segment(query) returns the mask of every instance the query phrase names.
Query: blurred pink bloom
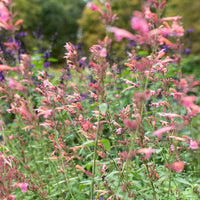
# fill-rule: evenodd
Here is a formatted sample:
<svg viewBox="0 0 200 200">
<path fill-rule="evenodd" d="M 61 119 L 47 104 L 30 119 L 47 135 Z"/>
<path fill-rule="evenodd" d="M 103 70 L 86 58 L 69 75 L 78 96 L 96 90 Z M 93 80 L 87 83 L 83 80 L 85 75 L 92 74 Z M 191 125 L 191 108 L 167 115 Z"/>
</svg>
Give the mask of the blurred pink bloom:
<svg viewBox="0 0 200 200">
<path fill-rule="evenodd" d="M 175 48 L 175 44 L 171 43 L 168 39 L 160 35 L 158 38 L 158 40 L 160 43 L 160 45 L 164 45 L 164 44 L 171 47 L 172 49 Z"/>
<path fill-rule="evenodd" d="M 91 8 L 92 11 L 96 11 L 95 10 L 102 14 L 103 16 L 103 11 L 97 6 L 95 4 L 89 3 L 88 2 L 87 7 Z"/>
<path fill-rule="evenodd" d="M 196 102 L 196 97 L 194 96 L 187 96 L 182 99 L 182 104 L 186 107 L 190 107 L 194 102 L 195 100 Z"/>
<path fill-rule="evenodd" d="M 132 39 L 130 40 L 135 40 L 136 38 L 133 34 L 123 29 L 122 29 L 115 27 L 111 27 L 107 28 L 108 31 L 113 32 L 114 32 L 116 40 L 119 42 L 122 41 L 123 38 Z"/>
<path fill-rule="evenodd" d="M 196 101 L 196 97 L 194 96 L 184 96 L 186 97 L 182 98 L 182 104 L 187 108 L 191 109 L 195 112 L 200 112 L 200 106 L 199 106 L 195 104 L 194 103 L 195 99 Z"/>
<path fill-rule="evenodd" d="M 14 185 L 14 187 L 19 187 L 21 189 L 22 193 L 25 193 L 28 189 L 28 183 L 23 182 L 23 183 L 16 182 Z"/>
<path fill-rule="evenodd" d="M 184 162 L 182 161 L 178 161 L 180 162 L 175 162 L 171 164 L 171 169 L 175 171 L 176 172 L 181 173 L 183 170 L 184 166 Z"/>
<path fill-rule="evenodd" d="M 166 164 L 165 163 L 165 167 L 167 167 L 167 168 L 176 172 L 181 173 L 183 171 L 184 167 L 184 162 L 182 161 L 177 161 L 171 164 L 172 165 Z"/>
<path fill-rule="evenodd" d="M 132 120 L 126 119 L 124 121 L 125 127 L 130 129 L 131 131 L 135 131 L 137 129 L 138 125 L 137 121 L 136 120 Z"/>
<path fill-rule="evenodd" d="M 149 27 L 147 21 L 143 18 L 139 16 L 135 16 L 131 19 L 132 29 L 133 29 L 137 31 L 141 31 L 143 33 L 148 33 L 149 31 Z"/>
<path fill-rule="evenodd" d="M 175 113 L 158 113 L 160 117 L 167 117 L 171 119 L 172 120 L 174 118 L 184 118 L 182 116 Z"/>
<path fill-rule="evenodd" d="M 12 78 L 9 78 L 9 86 L 12 90 L 14 87 L 15 86 L 21 86 L 19 83 Z"/>
<path fill-rule="evenodd" d="M 190 144 L 189 144 L 191 149 L 198 149 L 199 145 L 198 147 L 198 142 L 194 141 L 195 140 L 190 140 Z"/>
<path fill-rule="evenodd" d="M 88 131 L 91 125 L 90 124 L 88 120 L 87 122 L 85 122 L 82 126 L 82 127 L 84 131 Z"/>
<path fill-rule="evenodd" d="M 37 109 L 34 110 L 38 111 L 38 116 L 43 115 L 44 118 L 48 118 L 48 117 L 53 115 L 53 110 L 52 109 L 48 109 L 42 106 L 41 106 Z"/>
<path fill-rule="evenodd" d="M 3 2 L 8 5 L 11 4 L 11 0 L 0 0 Z"/>
<path fill-rule="evenodd" d="M 100 57 L 106 57 L 107 56 L 107 52 L 106 48 L 102 48 L 100 52 Z"/>
<path fill-rule="evenodd" d="M 117 134 L 121 134 L 122 130 L 122 128 L 118 128 L 116 131 Z"/>
<path fill-rule="evenodd" d="M 145 18 L 148 19 L 152 18 L 152 17 L 154 13 L 152 13 L 149 7 L 145 7 L 144 10 Z"/>
<path fill-rule="evenodd" d="M 140 153 L 145 154 L 145 160 L 149 159 L 151 156 L 151 154 L 155 152 L 155 150 L 151 148 L 144 148 L 137 150 L 137 153 Z"/>
<path fill-rule="evenodd" d="M 179 16 L 174 16 L 176 17 L 170 17 L 162 18 L 162 21 L 176 21 L 181 19 L 183 17 Z"/>
<path fill-rule="evenodd" d="M 16 68 L 11 67 L 7 65 L 4 65 L 0 64 L 0 72 L 6 70 L 10 70 L 12 71 Z"/>
<path fill-rule="evenodd" d="M 169 138 L 172 138 L 178 141 L 182 141 L 185 142 L 186 140 L 184 138 L 175 136 L 169 136 Z"/>
<path fill-rule="evenodd" d="M 15 200 L 16 196 L 17 195 L 14 195 L 10 194 L 9 197 L 10 200 Z M 6 199 L 5 198 L 5 200 L 6 200 Z"/>
<path fill-rule="evenodd" d="M 175 36 L 180 37 L 184 35 L 184 28 L 177 23 L 177 21 L 173 21 L 172 26 L 172 36 Z"/>
<path fill-rule="evenodd" d="M 19 186 L 22 191 L 22 193 L 25 193 L 28 189 L 28 183 L 20 183 L 20 185 Z"/>
<path fill-rule="evenodd" d="M 152 135 L 153 136 L 155 135 L 159 138 L 157 139 L 161 139 L 162 133 L 163 135 L 166 131 L 167 132 L 171 130 L 174 130 L 176 128 L 174 126 L 170 126 L 168 127 L 164 127 L 160 129 L 155 131 Z"/>
<path fill-rule="evenodd" d="M 9 16 L 9 12 L 5 5 L 1 2 L 0 3 L 0 21 L 3 21 L 4 22 L 8 20 Z"/>
</svg>

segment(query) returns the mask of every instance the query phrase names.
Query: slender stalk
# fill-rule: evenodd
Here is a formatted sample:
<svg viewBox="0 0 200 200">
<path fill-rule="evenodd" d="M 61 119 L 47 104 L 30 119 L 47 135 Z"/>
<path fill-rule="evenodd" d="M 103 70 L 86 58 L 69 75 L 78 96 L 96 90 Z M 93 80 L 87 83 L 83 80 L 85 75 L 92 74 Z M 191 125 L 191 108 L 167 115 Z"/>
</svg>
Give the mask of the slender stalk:
<svg viewBox="0 0 200 200">
<path fill-rule="evenodd" d="M 98 121 L 98 125 L 96 134 L 95 143 L 93 158 L 93 165 L 92 172 L 93 176 L 91 185 L 90 198 L 92 200 L 93 200 L 94 194 L 94 190 L 95 178 L 96 166 L 97 150 L 98 141 L 100 132 L 100 111 L 99 109 Z"/>
<path fill-rule="evenodd" d="M 149 173 L 148 163 L 145 164 L 147 171 L 150 181 L 153 192 L 154 199 L 157 199 L 156 196 L 155 188 L 153 182 L 150 177 L 150 171 Z"/>
</svg>

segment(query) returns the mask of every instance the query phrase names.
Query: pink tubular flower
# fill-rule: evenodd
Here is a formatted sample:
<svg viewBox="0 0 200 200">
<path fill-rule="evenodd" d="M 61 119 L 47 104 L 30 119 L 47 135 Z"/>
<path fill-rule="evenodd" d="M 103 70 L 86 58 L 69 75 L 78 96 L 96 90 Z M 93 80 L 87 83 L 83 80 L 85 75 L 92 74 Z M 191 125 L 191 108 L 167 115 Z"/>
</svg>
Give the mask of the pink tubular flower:
<svg viewBox="0 0 200 200">
<path fill-rule="evenodd" d="M 191 149 L 198 149 L 199 145 L 198 147 L 198 142 L 194 141 L 195 140 L 190 140 L 190 143 L 189 144 Z"/>
<path fill-rule="evenodd" d="M 19 186 L 22 191 L 22 193 L 25 193 L 28 189 L 28 183 L 20 183 L 20 185 Z"/>
<path fill-rule="evenodd" d="M 137 120 L 130 121 L 132 120 L 126 119 L 124 121 L 125 127 L 130 129 L 131 131 L 135 131 L 137 129 L 138 125 L 136 121 Z"/>
<path fill-rule="evenodd" d="M 184 167 L 184 162 L 182 161 L 177 161 L 171 164 L 172 165 L 168 164 L 165 164 L 165 168 L 166 166 L 167 168 L 176 172 L 181 173 L 183 171 Z"/>
<path fill-rule="evenodd" d="M 148 160 L 151 156 L 151 154 L 155 152 L 155 150 L 151 148 L 144 148 L 137 150 L 137 153 L 140 153 L 145 154 L 145 160 Z"/>
<path fill-rule="evenodd" d="M 107 56 L 107 52 L 106 48 L 102 48 L 100 52 L 100 57 L 106 57 Z"/>
<path fill-rule="evenodd" d="M 15 200 L 16 196 L 17 195 L 14 195 L 10 194 L 9 197 L 10 200 Z"/>
<path fill-rule="evenodd" d="M 5 5 L 1 2 L 0 3 L 0 21 L 6 22 L 8 20 L 9 16 L 9 12 Z"/>
<path fill-rule="evenodd" d="M 176 17 L 170 17 L 162 18 L 162 21 L 176 21 L 181 19 L 183 17 L 179 16 L 174 16 Z"/>
<path fill-rule="evenodd" d="M 141 31 L 143 33 L 148 33 L 149 31 L 149 29 L 147 21 L 141 17 L 136 16 L 131 19 L 132 29 L 137 31 Z"/>
<path fill-rule="evenodd" d="M 172 35 L 179 37 L 183 36 L 184 35 L 184 31 L 183 27 L 178 24 L 177 21 L 173 21 L 172 26 L 172 31 L 175 33 Z"/>
<path fill-rule="evenodd" d="M 96 11 L 95 10 L 102 14 L 103 16 L 103 11 L 97 6 L 95 4 L 89 3 L 88 2 L 87 7 L 91 8 L 92 11 Z"/>
<path fill-rule="evenodd" d="M 0 72 L 5 70 L 9 70 L 13 71 L 15 69 L 7 65 L 4 65 L 0 64 Z"/>
<path fill-rule="evenodd" d="M 125 38 L 129 39 L 134 40 L 136 39 L 134 35 L 128 31 L 126 31 L 126 30 L 115 27 L 108 27 L 107 30 L 111 32 L 114 32 L 116 40 L 119 42 L 122 41 L 123 38 Z"/>
<path fill-rule="evenodd" d="M 160 129 L 155 131 L 152 135 L 153 136 L 155 135 L 159 138 L 157 139 L 161 139 L 162 133 L 163 135 L 166 131 L 167 132 L 171 130 L 174 130 L 176 128 L 173 126 L 167 126 L 169 127 L 164 127 Z"/>
<path fill-rule="evenodd" d="M 14 185 L 14 187 L 19 187 L 21 189 L 22 193 L 25 193 L 28 189 L 28 183 L 23 182 L 23 183 L 16 182 Z"/>
<path fill-rule="evenodd" d="M 196 99 L 196 97 L 194 96 L 185 96 L 181 101 L 184 106 L 186 107 L 189 112 L 189 113 L 193 113 L 195 115 L 200 112 L 200 106 L 199 106 L 194 103 Z"/>
</svg>

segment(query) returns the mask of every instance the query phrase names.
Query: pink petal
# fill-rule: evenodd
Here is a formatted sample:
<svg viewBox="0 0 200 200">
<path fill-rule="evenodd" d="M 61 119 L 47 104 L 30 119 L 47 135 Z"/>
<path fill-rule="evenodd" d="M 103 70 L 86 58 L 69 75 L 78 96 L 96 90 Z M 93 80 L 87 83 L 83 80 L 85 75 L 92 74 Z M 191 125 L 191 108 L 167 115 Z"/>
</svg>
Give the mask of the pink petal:
<svg viewBox="0 0 200 200">
<path fill-rule="evenodd" d="M 28 183 L 19 183 L 19 186 L 22 191 L 22 193 L 25 193 L 28 189 Z"/>
<path fill-rule="evenodd" d="M 145 154 L 145 158 L 146 160 L 150 158 L 152 153 L 156 152 L 155 151 L 154 149 L 150 148 L 143 148 L 138 150 L 137 149 L 137 153 L 140 153 Z"/>
<path fill-rule="evenodd" d="M 167 132 L 171 130 L 174 130 L 176 128 L 174 126 L 170 126 L 168 127 L 164 127 L 156 131 L 151 135 L 154 136 L 155 135 L 159 138 L 157 139 L 161 139 L 162 133 L 163 135 L 166 131 Z"/>
<path fill-rule="evenodd" d="M 9 12 L 5 5 L 1 2 L 0 3 L 0 20 L 4 21 L 4 22 L 8 20 L 9 16 Z"/>
<path fill-rule="evenodd" d="M 176 162 L 172 163 L 171 167 L 172 169 L 173 170 L 179 173 L 181 173 L 183 171 L 184 167 L 184 162 L 182 161 L 178 161 L 180 162 Z"/>
<path fill-rule="evenodd" d="M 183 171 L 184 167 L 184 162 L 182 161 L 177 161 L 171 164 L 172 165 L 169 164 L 165 164 L 165 168 L 166 167 L 170 170 L 172 170 L 176 172 L 181 173 Z"/>
<path fill-rule="evenodd" d="M 14 195 L 10 194 L 9 197 L 10 200 L 15 200 L 16 196 L 17 195 Z"/>
<path fill-rule="evenodd" d="M 148 33 L 149 31 L 149 29 L 147 21 L 141 17 L 135 16 L 137 17 L 133 17 L 131 20 L 132 28 L 133 29 L 137 31 L 141 31 L 143 33 Z"/>
<path fill-rule="evenodd" d="M 106 48 L 102 48 L 100 52 L 100 57 L 106 57 L 107 56 L 107 52 Z"/>
<path fill-rule="evenodd" d="M 198 149 L 198 142 L 194 141 L 195 140 L 190 140 L 190 148 L 193 149 Z"/>
<path fill-rule="evenodd" d="M 116 40 L 119 42 L 122 41 L 123 38 L 132 39 L 130 40 L 135 40 L 135 36 L 131 33 L 123 29 L 122 29 L 115 27 L 109 27 L 107 30 L 111 32 L 114 32 Z"/>
</svg>

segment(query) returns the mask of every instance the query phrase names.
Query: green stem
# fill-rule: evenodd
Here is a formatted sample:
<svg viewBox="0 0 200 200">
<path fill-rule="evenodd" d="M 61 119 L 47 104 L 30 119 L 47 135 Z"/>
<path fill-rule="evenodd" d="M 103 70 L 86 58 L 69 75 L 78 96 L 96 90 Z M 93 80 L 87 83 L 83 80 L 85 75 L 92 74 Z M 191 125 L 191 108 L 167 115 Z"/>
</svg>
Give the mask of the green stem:
<svg viewBox="0 0 200 200">
<path fill-rule="evenodd" d="M 156 195 L 155 188 L 153 182 L 150 177 L 150 173 L 148 167 L 148 163 L 145 164 L 146 166 L 147 171 L 150 181 L 153 192 L 154 199 L 156 199 Z"/>
<path fill-rule="evenodd" d="M 93 165 L 92 172 L 93 176 L 91 186 L 91 191 L 90 196 L 91 200 L 93 200 L 94 194 L 94 188 L 95 180 L 94 180 L 95 178 L 96 166 L 97 150 L 98 141 L 100 132 L 100 111 L 99 109 L 98 121 L 98 125 L 96 134 L 95 143 L 93 158 Z"/>
</svg>

